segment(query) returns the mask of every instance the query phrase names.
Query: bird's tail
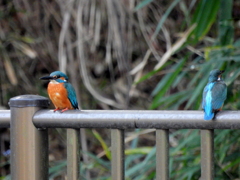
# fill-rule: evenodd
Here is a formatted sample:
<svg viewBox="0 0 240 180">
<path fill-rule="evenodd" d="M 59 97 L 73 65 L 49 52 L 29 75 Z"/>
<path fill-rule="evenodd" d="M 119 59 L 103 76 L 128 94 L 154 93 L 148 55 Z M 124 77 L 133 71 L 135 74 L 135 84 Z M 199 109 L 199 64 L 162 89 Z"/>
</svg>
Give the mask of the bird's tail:
<svg viewBox="0 0 240 180">
<path fill-rule="evenodd" d="M 205 112 L 204 116 L 204 120 L 212 120 L 214 117 L 214 113 L 212 112 L 208 112 L 210 113 Z"/>
</svg>

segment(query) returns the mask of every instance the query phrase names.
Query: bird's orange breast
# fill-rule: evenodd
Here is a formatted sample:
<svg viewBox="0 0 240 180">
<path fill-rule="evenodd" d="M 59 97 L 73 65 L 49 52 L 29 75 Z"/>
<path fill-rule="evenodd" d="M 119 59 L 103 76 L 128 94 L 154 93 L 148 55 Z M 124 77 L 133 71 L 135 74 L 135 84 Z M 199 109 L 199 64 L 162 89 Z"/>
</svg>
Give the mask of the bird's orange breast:
<svg viewBox="0 0 240 180">
<path fill-rule="evenodd" d="M 48 93 L 51 100 L 56 108 L 57 109 L 63 109 L 67 108 L 69 109 L 73 109 L 71 103 L 68 98 L 68 94 L 66 89 L 63 84 L 64 83 L 51 83 L 51 81 L 48 85 Z"/>
</svg>

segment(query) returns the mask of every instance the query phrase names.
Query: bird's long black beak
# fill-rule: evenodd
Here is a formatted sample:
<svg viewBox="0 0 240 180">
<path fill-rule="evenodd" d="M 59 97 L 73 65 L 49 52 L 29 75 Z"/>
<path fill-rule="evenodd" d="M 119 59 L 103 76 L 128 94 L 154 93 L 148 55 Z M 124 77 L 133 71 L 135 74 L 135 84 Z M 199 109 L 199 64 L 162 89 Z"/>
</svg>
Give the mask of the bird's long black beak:
<svg viewBox="0 0 240 180">
<path fill-rule="evenodd" d="M 43 76 L 45 77 L 41 77 L 40 80 L 48 80 L 55 79 L 51 76 Z"/>
<path fill-rule="evenodd" d="M 220 72 L 222 75 L 225 71 L 226 70 L 220 70 Z"/>
</svg>

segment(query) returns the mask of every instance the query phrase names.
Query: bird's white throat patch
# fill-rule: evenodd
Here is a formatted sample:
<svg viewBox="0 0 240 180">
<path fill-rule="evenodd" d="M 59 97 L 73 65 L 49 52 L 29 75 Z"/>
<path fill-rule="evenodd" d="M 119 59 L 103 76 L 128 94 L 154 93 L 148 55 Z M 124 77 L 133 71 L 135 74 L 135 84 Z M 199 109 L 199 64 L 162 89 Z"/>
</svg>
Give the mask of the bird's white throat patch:
<svg viewBox="0 0 240 180">
<path fill-rule="evenodd" d="M 50 80 L 50 83 L 53 84 L 58 84 L 60 83 L 55 80 Z"/>
</svg>

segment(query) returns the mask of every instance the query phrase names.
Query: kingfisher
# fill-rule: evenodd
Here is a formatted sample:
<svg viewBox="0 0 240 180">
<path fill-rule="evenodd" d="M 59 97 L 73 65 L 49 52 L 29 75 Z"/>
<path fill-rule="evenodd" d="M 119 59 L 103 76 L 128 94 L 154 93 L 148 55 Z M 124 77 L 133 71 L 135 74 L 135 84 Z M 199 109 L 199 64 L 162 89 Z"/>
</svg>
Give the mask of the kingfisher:
<svg viewBox="0 0 240 180">
<path fill-rule="evenodd" d="M 55 107 L 54 112 L 58 110 L 62 110 L 60 111 L 63 112 L 72 109 L 79 109 L 77 100 L 76 93 L 72 85 L 68 82 L 68 78 L 67 75 L 60 71 L 55 71 L 51 73 L 50 76 L 41 77 L 40 79 L 43 80 L 50 80 L 50 81 L 47 88 L 48 94 Z"/>
<path fill-rule="evenodd" d="M 227 96 L 227 87 L 225 83 L 222 79 L 222 75 L 224 72 L 224 70 L 221 70 L 215 69 L 211 71 L 209 76 L 208 83 L 205 87 L 203 91 L 202 107 L 204 111 L 204 120 L 213 120 L 217 112 L 221 111 L 222 107 Z"/>
</svg>

